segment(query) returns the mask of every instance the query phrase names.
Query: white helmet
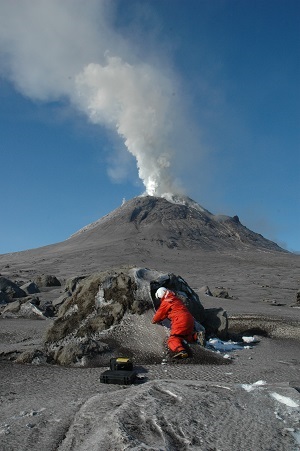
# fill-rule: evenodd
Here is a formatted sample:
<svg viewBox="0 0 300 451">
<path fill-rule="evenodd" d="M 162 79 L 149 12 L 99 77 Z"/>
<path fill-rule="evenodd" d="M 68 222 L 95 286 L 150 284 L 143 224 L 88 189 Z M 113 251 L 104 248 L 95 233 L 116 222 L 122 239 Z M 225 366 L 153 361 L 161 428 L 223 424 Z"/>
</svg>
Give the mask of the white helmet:
<svg viewBox="0 0 300 451">
<path fill-rule="evenodd" d="M 161 299 L 165 294 L 167 291 L 168 290 L 164 287 L 161 287 L 156 291 L 155 296 L 157 299 Z"/>
</svg>

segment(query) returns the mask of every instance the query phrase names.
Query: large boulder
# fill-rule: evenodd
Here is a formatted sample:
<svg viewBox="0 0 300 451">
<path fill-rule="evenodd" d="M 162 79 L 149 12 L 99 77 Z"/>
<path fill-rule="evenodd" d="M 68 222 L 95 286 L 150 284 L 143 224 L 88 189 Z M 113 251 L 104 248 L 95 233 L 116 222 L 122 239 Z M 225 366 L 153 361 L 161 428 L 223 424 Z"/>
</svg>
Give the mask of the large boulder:
<svg viewBox="0 0 300 451">
<path fill-rule="evenodd" d="M 6 299 L 7 302 L 11 302 L 13 299 L 18 298 L 26 297 L 27 293 L 23 290 L 15 283 L 8 279 L 4 277 L 0 277 L 0 291 L 2 294 L 1 296 L 4 301 Z"/>
<path fill-rule="evenodd" d="M 55 342 L 64 338 L 71 334 L 76 337 L 88 337 L 95 333 L 103 331 L 115 324 L 119 323 L 126 312 L 136 313 L 136 305 L 134 305 L 136 288 L 134 279 L 127 272 L 121 272 L 109 271 L 102 273 L 97 273 L 83 279 L 78 285 L 74 293 L 63 302 L 58 312 L 58 316 L 51 327 L 48 331 L 46 339 L 47 342 Z"/>
<path fill-rule="evenodd" d="M 124 268 L 120 270 L 111 270 L 86 277 L 76 283 L 75 291 L 63 302 L 59 308 L 57 316 L 46 333 L 45 344 L 49 359 L 61 364 L 82 364 L 97 358 L 97 362 L 101 361 L 99 354 L 106 355 L 106 360 L 116 352 L 122 352 L 140 359 L 147 359 L 153 363 L 160 363 L 166 350 L 165 344 L 168 334 L 166 327 L 155 326 L 151 324 L 156 290 L 159 285 L 163 285 L 178 292 L 198 321 L 202 321 L 205 315 L 203 307 L 197 295 L 180 276 L 172 274 L 164 274 L 144 268 Z"/>
<path fill-rule="evenodd" d="M 32 296 L 28 296 L 25 298 L 18 299 L 7 304 L 5 308 L 3 309 L 2 314 L 3 318 L 12 316 L 15 318 L 20 318 L 41 319 L 45 319 L 45 315 L 38 307 L 40 303 L 39 299 Z"/>
</svg>

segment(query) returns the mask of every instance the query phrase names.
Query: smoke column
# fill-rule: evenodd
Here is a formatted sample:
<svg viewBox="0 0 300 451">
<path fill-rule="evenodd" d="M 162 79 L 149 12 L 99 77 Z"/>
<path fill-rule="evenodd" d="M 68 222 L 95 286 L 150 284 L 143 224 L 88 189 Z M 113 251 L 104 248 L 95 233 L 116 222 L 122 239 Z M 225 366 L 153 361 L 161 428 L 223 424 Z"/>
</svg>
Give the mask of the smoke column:
<svg viewBox="0 0 300 451">
<path fill-rule="evenodd" d="M 0 54 L 1 74 L 12 82 L 17 90 L 26 96 L 34 100 L 50 101 L 68 98 L 71 104 L 86 115 L 92 122 L 112 129 L 121 137 L 127 150 L 136 158 L 139 176 L 149 195 L 161 195 L 167 192 L 179 192 L 178 186 L 173 186 L 174 174 L 172 165 L 177 152 L 175 137 L 181 120 L 175 100 L 178 102 L 178 88 L 175 76 L 168 70 L 153 65 L 136 57 L 129 42 L 117 33 L 113 26 L 113 2 L 102 0 L 22 0 L 8 1 L 0 0 L 1 13 L 0 18 Z"/>
</svg>

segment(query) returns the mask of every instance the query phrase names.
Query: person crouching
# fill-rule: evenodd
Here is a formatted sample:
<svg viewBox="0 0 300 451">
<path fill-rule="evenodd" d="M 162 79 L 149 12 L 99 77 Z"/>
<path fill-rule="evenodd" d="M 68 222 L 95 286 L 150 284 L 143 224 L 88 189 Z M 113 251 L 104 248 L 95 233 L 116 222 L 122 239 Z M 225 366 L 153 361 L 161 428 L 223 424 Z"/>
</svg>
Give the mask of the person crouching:
<svg viewBox="0 0 300 451">
<path fill-rule="evenodd" d="M 170 336 L 167 343 L 170 350 L 174 353 L 173 358 L 187 358 L 188 354 L 184 345 L 184 341 L 191 343 L 197 341 L 197 334 L 194 328 L 194 318 L 182 301 L 176 296 L 174 292 L 164 287 L 160 287 L 155 294 L 156 298 L 161 300 L 161 303 L 152 320 L 153 325 L 167 319 L 171 320 L 171 325 Z"/>
</svg>

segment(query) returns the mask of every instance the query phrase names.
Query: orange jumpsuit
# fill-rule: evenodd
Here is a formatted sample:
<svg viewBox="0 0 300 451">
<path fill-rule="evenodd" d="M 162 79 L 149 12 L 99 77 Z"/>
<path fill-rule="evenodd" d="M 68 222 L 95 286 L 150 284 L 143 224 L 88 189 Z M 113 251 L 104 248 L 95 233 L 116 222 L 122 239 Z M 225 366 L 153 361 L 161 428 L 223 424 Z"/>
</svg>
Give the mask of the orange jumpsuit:
<svg viewBox="0 0 300 451">
<path fill-rule="evenodd" d="M 176 296 L 174 292 L 168 290 L 161 300 L 161 303 L 153 318 L 152 322 L 155 323 L 163 321 L 165 319 L 169 319 L 171 322 L 170 336 L 168 340 L 168 346 L 171 351 L 175 352 L 179 352 L 186 349 L 183 344 L 183 340 L 190 342 L 194 342 L 197 338 L 197 334 L 195 334 L 194 325 L 194 319 L 190 312 L 180 299 Z"/>
</svg>

